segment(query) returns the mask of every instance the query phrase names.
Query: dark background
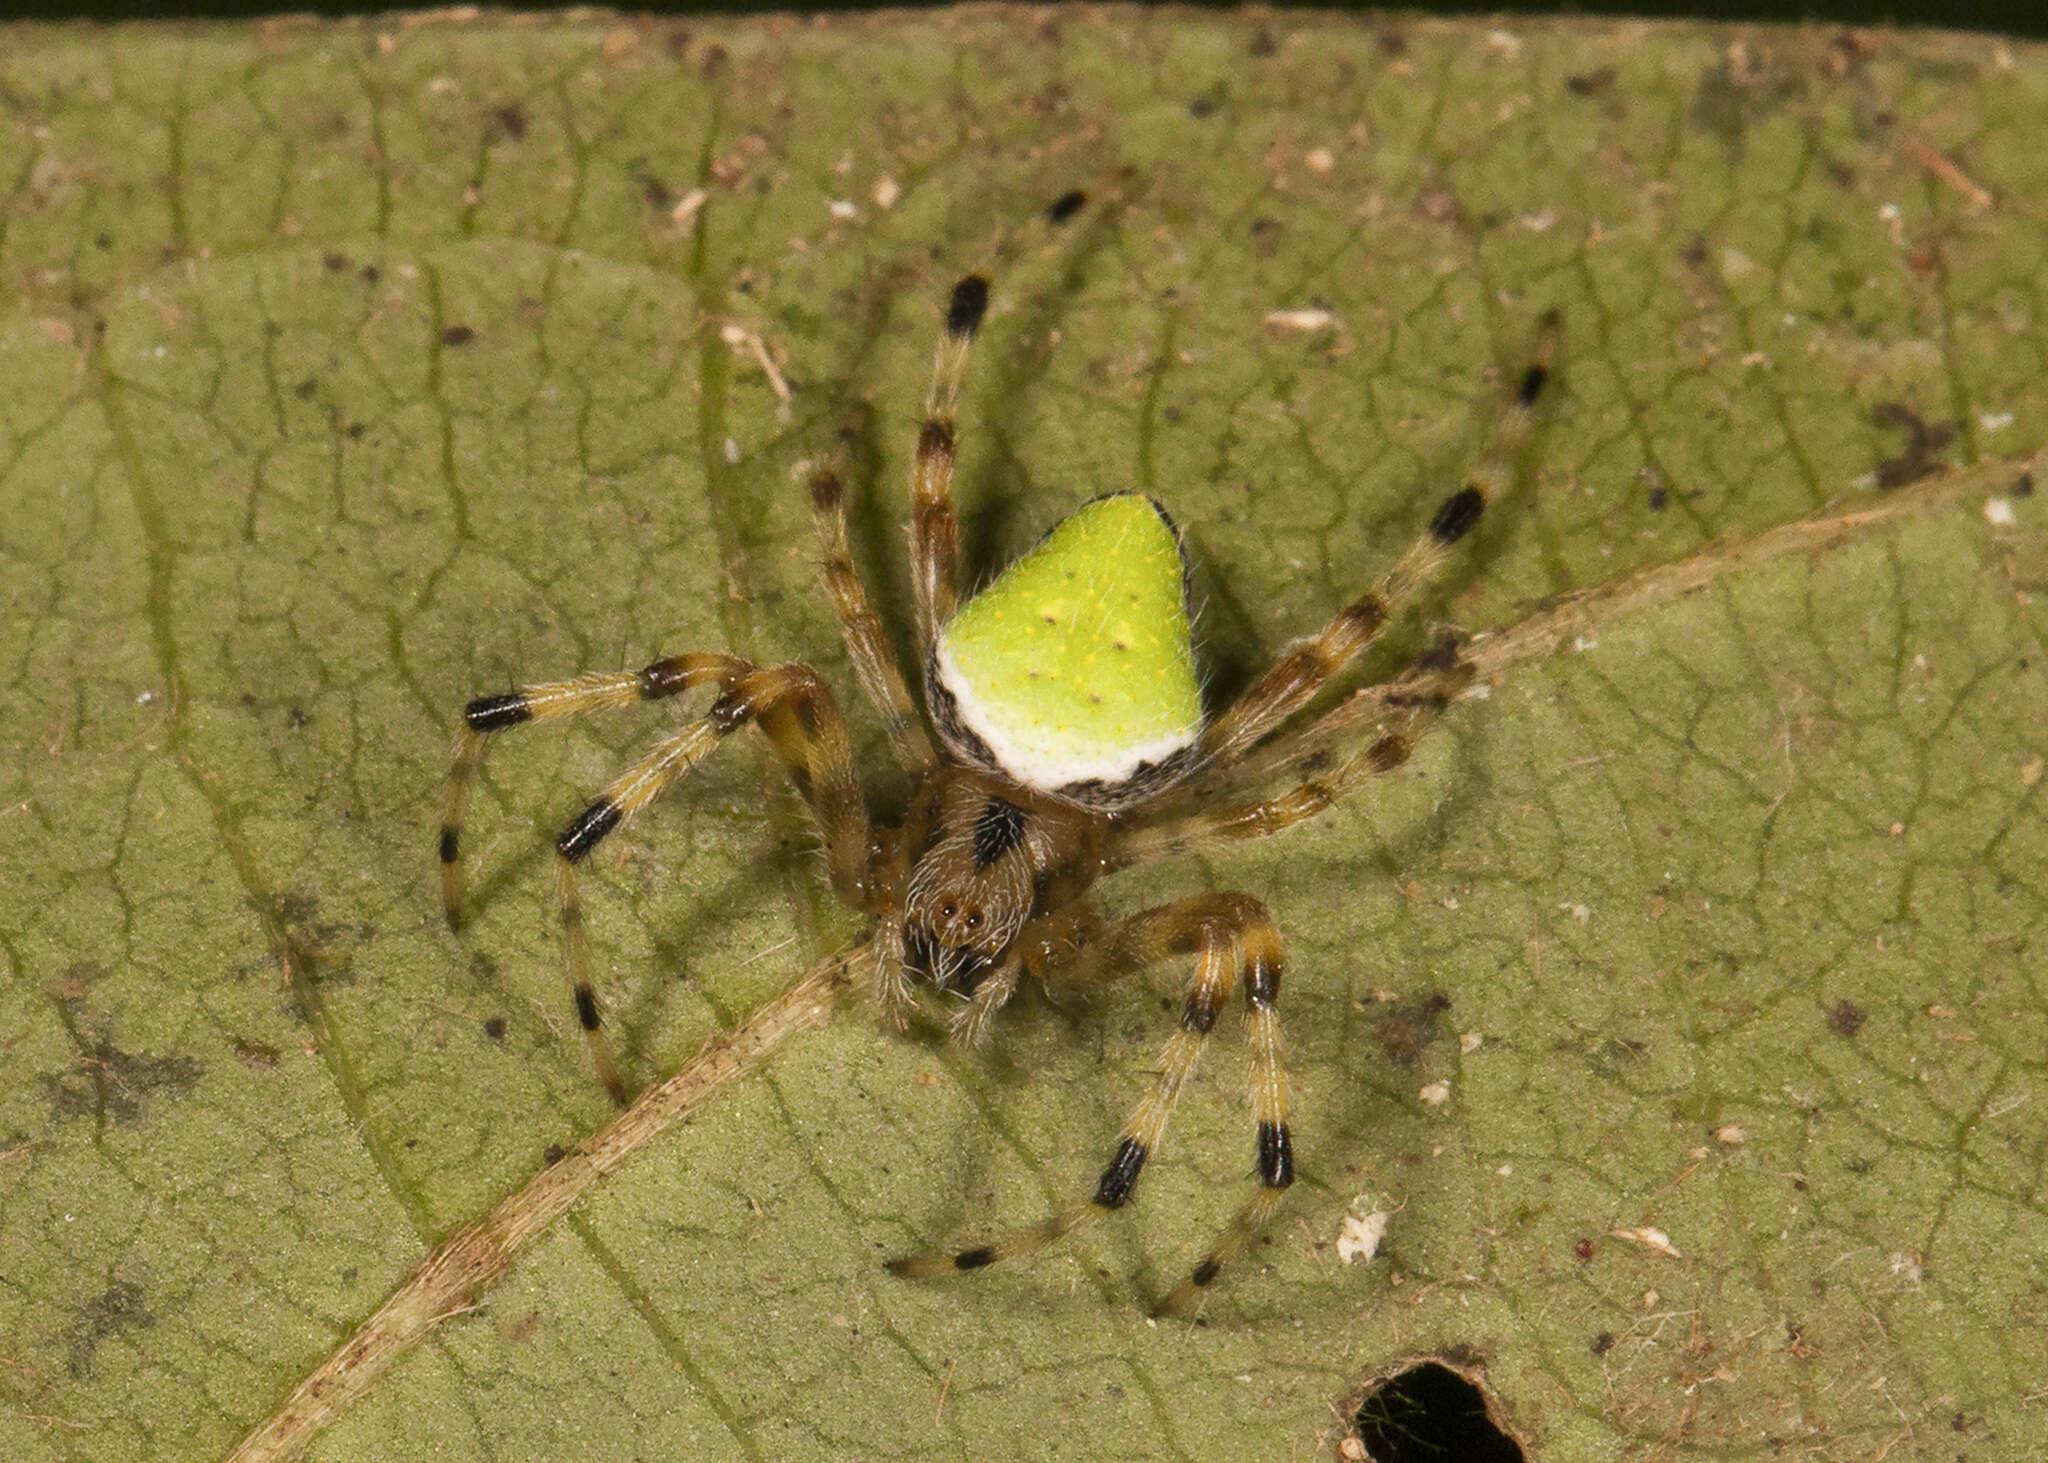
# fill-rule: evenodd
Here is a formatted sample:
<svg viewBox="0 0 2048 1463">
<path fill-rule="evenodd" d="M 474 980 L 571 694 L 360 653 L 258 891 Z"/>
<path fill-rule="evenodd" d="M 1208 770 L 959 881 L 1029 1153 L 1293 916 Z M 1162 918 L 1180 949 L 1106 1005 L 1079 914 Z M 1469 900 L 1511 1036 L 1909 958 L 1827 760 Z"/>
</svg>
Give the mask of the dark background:
<svg viewBox="0 0 2048 1463">
<path fill-rule="evenodd" d="M 1985 30 L 2048 39 L 2048 5 L 2041 0 L 1950 0 L 1946 3 L 1873 0 L 1632 0 L 1628 3 L 1468 3 L 1451 0 L 1422 7 L 1431 13 L 1633 15 L 1710 20 L 1761 20 L 1865 25 L 1892 24 Z M 250 0 L 27 0 L 0 0 L 0 18 L 80 18 L 103 19 L 203 17 L 224 18 L 295 12 L 331 15 L 370 14 L 411 7 L 317 0 L 254 3 Z M 664 12 L 715 11 L 735 13 L 770 10 L 854 10 L 872 6 L 824 0 L 778 4 L 734 0 L 722 5 L 685 4 L 623 5 L 620 9 Z M 499 9 L 554 9 L 554 5 L 512 4 Z M 1338 9 L 1363 7 L 1328 4 L 1314 8 Z"/>
</svg>

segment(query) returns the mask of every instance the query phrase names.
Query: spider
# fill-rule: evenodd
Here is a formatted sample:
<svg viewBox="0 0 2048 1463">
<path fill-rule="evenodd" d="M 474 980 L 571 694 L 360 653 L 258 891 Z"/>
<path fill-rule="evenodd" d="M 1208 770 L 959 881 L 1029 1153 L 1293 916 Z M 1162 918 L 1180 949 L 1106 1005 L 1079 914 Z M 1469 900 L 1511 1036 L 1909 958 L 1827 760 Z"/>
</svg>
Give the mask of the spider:
<svg viewBox="0 0 2048 1463">
<path fill-rule="evenodd" d="M 1254 1193 L 1158 1311 L 1183 1310 L 1267 1221 L 1295 1177 L 1278 1011 L 1283 945 L 1266 906 L 1248 893 L 1199 893 L 1110 921 L 1090 907 L 1089 891 L 1108 874 L 1174 855 L 1273 835 L 1320 813 L 1363 782 L 1396 769 L 1473 674 L 1449 639 L 1424 652 L 1400 681 L 1374 739 L 1359 749 L 1296 759 L 1310 775 L 1279 797 L 1232 800 L 1228 777 L 1254 748 L 1281 753 L 1314 735 L 1314 724 L 1269 742 L 1435 575 L 1505 483 L 1547 380 L 1559 329 L 1546 315 L 1531 362 L 1504 400 L 1487 457 L 1380 579 L 1214 716 L 1205 711 L 1194 659 L 1186 546 L 1164 505 L 1141 493 L 1114 492 L 1079 507 L 977 594 L 961 601 L 952 492 L 960 382 L 990 295 L 988 278 L 974 273 L 952 289 L 911 469 L 911 560 L 927 729 L 849 552 L 838 453 L 808 480 L 825 581 L 856 674 L 914 788 L 900 827 L 871 823 L 839 705 L 818 672 L 801 662 L 762 666 L 716 651 L 674 654 L 635 671 L 595 672 L 468 702 L 446 787 L 439 847 L 443 907 L 450 927 L 460 929 L 460 826 L 486 737 L 502 729 L 712 689 L 715 699 L 610 784 L 556 838 L 554 864 L 569 986 L 594 1067 L 615 1102 L 627 1101 L 593 986 L 577 869 L 601 842 L 741 727 L 759 726 L 812 814 L 834 893 L 873 921 L 873 997 L 894 1026 L 905 1024 L 918 980 L 960 999 L 949 1026 L 958 1043 L 978 1044 L 1026 974 L 1056 995 L 1088 990 L 1171 958 L 1189 963 L 1180 1017 L 1090 1199 L 990 1243 L 888 1262 L 899 1276 L 969 1271 L 1034 1251 L 1126 1205 L 1214 1026 L 1235 991 L 1243 991 L 1256 1136 Z"/>
</svg>

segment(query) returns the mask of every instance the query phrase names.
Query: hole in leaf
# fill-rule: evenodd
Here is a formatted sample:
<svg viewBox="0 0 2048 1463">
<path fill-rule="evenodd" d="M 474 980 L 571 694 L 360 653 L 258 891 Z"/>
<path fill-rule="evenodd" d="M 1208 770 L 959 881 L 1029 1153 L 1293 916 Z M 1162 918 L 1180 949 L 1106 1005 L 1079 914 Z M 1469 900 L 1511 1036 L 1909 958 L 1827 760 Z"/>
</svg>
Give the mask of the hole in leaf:
<svg viewBox="0 0 2048 1463">
<path fill-rule="evenodd" d="M 1430 1359 L 1404 1368 L 1369 1384 L 1353 1416 L 1354 1434 L 1373 1463 L 1527 1463 L 1526 1453 L 1506 1430 L 1488 1392 L 1476 1376 Z"/>
</svg>

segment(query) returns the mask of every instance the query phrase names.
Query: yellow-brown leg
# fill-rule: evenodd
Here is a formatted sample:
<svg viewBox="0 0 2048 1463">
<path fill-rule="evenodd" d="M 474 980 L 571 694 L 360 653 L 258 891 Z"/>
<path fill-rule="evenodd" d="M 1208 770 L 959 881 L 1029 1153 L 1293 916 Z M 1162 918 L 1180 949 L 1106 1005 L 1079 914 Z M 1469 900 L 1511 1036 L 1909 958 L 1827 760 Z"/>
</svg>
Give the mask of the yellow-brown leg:
<svg viewBox="0 0 2048 1463">
<path fill-rule="evenodd" d="M 1116 1150 L 1091 1199 L 984 1246 L 893 1261 L 887 1267 L 898 1275 L 923 1276 L 975 1269 L 1033 1251 L 1128 1204 L 1140 1172 L 1157 1145 L 1210 1032 L 1241 973 L 1250 1010 L 1254 1061 L 1253 1102 L 1257 1131 L 1259 1193 L 1168 1304 L 1176 1304 L 1182 1290 L 1208 1285 L 1224 1261 L 1244 1243 L 1248 1215 L 1262 1223 L 1293 1179 L 1291 1143 L 1286 1121 L 1286 1094 L 1274 1007 L 1279 985 L 1282 955 L 1277 932 L 1261 902 L 1240 894 L 1208 894 L 1161 906 L 1124 919 L 1081 947 L 1049 975 L 1053 990 L 1076 989 L 1118 978 L 1172 955 L 1194 955 L 1197 962 L 1186 992 L 1179 1028 L 1163 1048 L 1152 1082 L 1125 1125 Z"/>
<path fill-rule="evenodd" d="M 829 689 L 809 667 L 794 663 L 761 669 L 732 657 L 678 657 L 677 661 L 717 662 L 692 666 L 693 673 L 722 682 L 723 692 L 704 715 L 661 742 L 612 783 L 564 829 L 555 842 L 557 891 L 565 944 L 565 962 L 574 1005 L 600 1077 L 615 1100 L 624 1103 L 626 1092 L 602 1029 L 601 1008 L 594 987 L 576 866 L 604 839 L 707 755 L 720 741 L 750 721 L 758 722 L 811 808 L 819 829 L 835 890 L 856 908 L 864 907 L 868 882 L 869 822 L 854 771 L 844 725 Z M 540 706 L 558 704 L 560 697 L 541 696 Z M 540 714 L 532 711 L 506 725 Z"/>
<path fill-rule="evenodd" d="M 1271 836 L 1319 815 L 1366 781 L 1404 766 L 1415 746 L 1438 721 L 1447 705 L 1470 684 L 1473 669 L 1450 648 L 1430 652 L 1386 694 L 1387 711 L 1368 745 L 1341 758 L 1325 751 L 1307 759 L 1305 779 L 1277 797 L 1225 804 L 1150 823 L 1140 822 L 1119 832 L 1108 852 L 1109 868 L 1120 869 L 1168 857 Z"/>
<path fill-rule="evenodd" d="M 438 850 L 441 894 L 445 917 L 451 929 L 459 929 L 461 892 L 460 833 L 485 739 L 493 732 L 523 724 L 569 717 L 669 697 L 712 681 L 729 684 L 752 668 L 748 661 L 718 653 L 693 653 L 664 658 L 636 671 L 587 673 L 567 680 L 524 687 L 512 692 L 474 698 L 465 708 L 445 789 Z"/>
<path fill-rule="evenodd" d="M 1424 587 L 1445 562 L 1450 548 L 1476 527 L 1488 503 L 1497 497 L 1530 430 L 1536 405 L 1551 374 L 1561 328 L 1555 312 L 1544 316 L 1531 363 L 1502 408 L 1486 458 L 1464 486 L 1441 504 L 1428 527 L 1364 595 L 1338 613 L 1315 638 L 1283 657 L 1206 729 L 1201 744 L 1204 760 L 1217 764 L 1235 759 L 1301 709 L 1344 665 L 1375 641 L 1395 611 Z"/>
<path fill-rule="evenodd" d="M 852 431 L 847 429 L 830 459 L 811 475 L 810 492 L 815 526 L 822 552 L 822 571 L 856 674 L 871 703 L 882 717 L 896 760 L 905 771 L 918 775 L 935 765 L 934 752 L 917 714 L 903 675 L 891 649 L 882 622 L 871 608 L 863 581 L 851 557 L 847 541 L 842 478 Z"/>
<path fill-rule="evenodd" d="M 911 555 L 920 649 L 928 654 L 940 627 L 951 618 L 957 605 L 958 519 L 950 494 L 955 453 L 959 392 L 970 345 L 988 304 L 988 279 L 971 274 L 958 282 L 950 299 L 943 335 L 936 351 L 930 388 L 911 472 L 912 504 Z"/>
</svg>

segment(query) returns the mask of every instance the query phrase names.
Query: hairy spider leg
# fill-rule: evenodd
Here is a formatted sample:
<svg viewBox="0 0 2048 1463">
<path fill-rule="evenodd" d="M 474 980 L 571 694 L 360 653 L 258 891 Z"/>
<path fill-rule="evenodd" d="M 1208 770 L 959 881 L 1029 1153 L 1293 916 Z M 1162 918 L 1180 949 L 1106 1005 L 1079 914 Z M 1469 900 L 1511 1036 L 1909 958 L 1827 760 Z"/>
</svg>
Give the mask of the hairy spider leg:
<svg viewBox="0 0 2048 1463">
<path fill-rule="evenodd" d="M 951 495 L 960 389 L 972 339 L 987 309 L 989 281 L 978 273 L 961 279 L 953 290 L 938 347 L 911 470 L 911 557 L 920 653 L 929 654 L 939 628 L 952 616 L 958 604 L 957 565 L 959 523 Z"/>
<path fill-rule="evenodd" d="M 1167 858 L 1272 836 L 1322 813 L 1369 780 L 1393 772 L 1408 761 L 1416 745 L 1436 726 L 1449 704 L 1469 686 L 1475 673 L 1451 642 L 1426 650 L 1411 669 L 1384 690 L 1385 711 L 1372 741 L 1341 759 L 1326 750 L 1301 759 L 1308 775 L 1295 786 L 1274 797 L 1202 808 L 1167 821 L 1123 829 L 1108 851 L 1109 869 L 1116 870 Z M 1304 738 L 1316 731 L 1313 725 L 1303 730 Z"/>
<path fill-rule="evenodd" d="M 1220 1268 L 1269 1215 L 1295 1177 L 1286 1113 L 1286 1087 L 1275 1008 L 1283 963 L 1279 935 L 1262 903 L 1246 894 L 1200 894 L 1131 915 L 1079 946 L 1068 960 L 1047 973 L 1051 989 L 1073 990 L 1124 977 L 1170 956 L 1194 954 L 1196 960 L 1177 1029 L 1160 1054 L 1152 1083 L 1131 1114 L 1091 1199 L 985 1245 L 950 1253 L 933 1253 L 887 1262 L 891 1272 L 914 1277 L 971 1270 L 1030 1253 L 1121 1208 L 1130 1201 L 1139 1175 L 1158 1143 L 1218 1016 L 1242 975 L 1248 1013 L 1258 1188 L 1255 1197 L 1166 1304 L 1212 1282 Z"/>
<path fill-rule="evenodd" d="M 729 684 L 752 667 L 735 657 L 714 653 L 687 653 L 658 660 L 637 671 L 594 672 L 559 681 L 526 686 L 507 693 L 480 696 L 467 703 L 455 744 L 451 768 L 445 786 L 439 842 L 440 884 L 444 915 L 451 930 L 460 930 L 462 881 L 460 836 L 473 783 L 487 737 L 494 732 L 534 722 L 565 718 L 667 698 L 710 682 Z"/>
<path fill-rule="evenodd" d="M 882 720 L 898 766 L 915 776 L 937 765 L 933 748 L 921 722 L 879 616 L 872 610 L 863 580 L 849 553 L 844 502 L 843 476 L 857 432 L 851 424 L 843 430 L 831 456 L 810 475 L 809 487 L 814 523 L 822 555 L 821 569 L 858 681 Z"/>
<path fill-rule="evenodd" d="M 1501 407 L 1487 455 L 1463 487 L 1442 502 L 1426 529 L 1365 594 L 1339 612 L 1316 637 L 1282 657 L 1206 730 L 1201 744 L 1203 759 L 1212 764 L 1234 760 L 1305 706 L 1333 675 L 1376 640 L 1397 609 L 1424 588 L 1446 561 L 1449 549 L 1476 528 L 1486 507 L 1511 479 L 1513 463 L 1530 432 L 1537 404 L 1551 375 L 1561 328 L 1560 316 L 1554 310 L 1543 317 L 1529 364 Z"/>
<path fill-rule="evenodd" d="M 639 674 L 640 695 L 619 676 L 589 677 L 471 702 L 464 731 L 476 737 L 501 726 L 671 694 L 713 680 L 723 691 L 704 715 L 662 741 L 614 781 L 565 828 L 555 842 L 557 892 L 571 995 L 595 1065 L 608 1093 L 622 1105 L 627 1094 L 603 1030 L 601 1008 L 594 987 L 576 866 L 604 839 L 707 755 L 720 741 L 751 721 L 759 725 L 814 814 L 835 892 L 856 908 L 864 907 L 868 881 L 869 821 L 853 766 L 850 742 L 831 690 L 809 667 L 796 662 L 762 669 L 729 654 L 697 654 L 672 657 Z M 443 831 L 444 877 L 458 843 L 452 822 Z M 579 693 L 583 700 L 566 711 L 558 708 Z M 459 742 L 457 770 L 465 769 Z"/>
</svg>

